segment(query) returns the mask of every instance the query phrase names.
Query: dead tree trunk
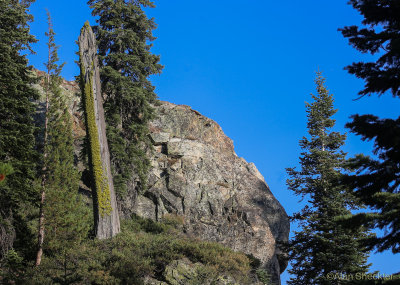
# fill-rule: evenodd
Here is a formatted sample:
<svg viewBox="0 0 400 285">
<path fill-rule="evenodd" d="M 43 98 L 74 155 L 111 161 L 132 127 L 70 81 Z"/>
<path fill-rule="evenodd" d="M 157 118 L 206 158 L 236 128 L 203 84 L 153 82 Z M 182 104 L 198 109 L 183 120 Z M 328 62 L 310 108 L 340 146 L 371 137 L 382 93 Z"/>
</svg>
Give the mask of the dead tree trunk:
<svg viewBox="0 0 400 285">
<path fill-rule="evenodd" d="M 96 237 L 100 239 L 110 238 L 120 232 L 120 223 L 113 183 L 111 172 L 110 156 L 108 147 L 101 89 L 97 51 L 95 36 L 88 22 L 86 22 L 79 37 L 80 62 L 81 76 L 80 76 L 82 95 L 83 97 L 88 145 L 89 163 L 92 176 L 92 186 Z"/>
</svg>

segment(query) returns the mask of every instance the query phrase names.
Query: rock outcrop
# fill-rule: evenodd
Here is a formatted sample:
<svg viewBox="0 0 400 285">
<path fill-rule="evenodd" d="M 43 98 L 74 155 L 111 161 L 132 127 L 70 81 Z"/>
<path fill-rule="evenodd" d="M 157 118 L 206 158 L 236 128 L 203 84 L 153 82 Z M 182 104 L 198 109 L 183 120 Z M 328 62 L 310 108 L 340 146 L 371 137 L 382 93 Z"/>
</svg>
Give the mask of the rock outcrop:
<svg viewBox="0 0 400 285">
<path fill-rule="evenodd" d="M 121 213 L 125 218 L 133 214 L 159 221 L 167 212 L 182 216 L 184 220 L 184 230 L 190 236 L 219 243 L 258 258 L 271 275 L 274 282 L 279 281 L 279 275 L 287 267 L 277 248 L 277 241 L 287 241 L 289 233 L 289 221 L 284 209 L 272 194 L 263 177 L 253 163 L 249 163 L 235 154 L 232 140 L 225 135 L 218 124 L 187 106 L 162 102 L 156 109 L 157 118 L 150 123 L 150 136 L 154 148 L 150 155 L 152 167 L 149 177 L 148 189 L 143 193 L 137 193 L 134 182 L 127 197 L 119 202 Z"/>
<path fill-rule="evenodd" d="M 121 218 L 128 218 L 133 214 L 159 221 L 167 212 L 181 216 L 184 221 L 184 231 L 190 236 L 204 240 L 218 242 L 235 250 L 250 254 L 259 259 L 262 265 L 271 275 L 273 281 L 279 282 L 279 275 L 287 267 L 277 246 L 277 241 L 287 241 L 289 233 L 289 221 L 285 211 L 273 195 L 263 177 L 253 163 L 249 163 L 235 154 L 232 140 L 225 135 L 218 124 L 188 106 L 162 102 L 156 107 L 156 118 L 150 124 L 150 137 L 153 149 L 148 152 L 152 167 L 149 176 L 148 187 L 146 191 L 137 190 L 138 178 L 129 185 L 129 191 L 123 199 L 119 198 L 118 203 Z M 68 99 L 74 124 L 73 129 L 76 142 L 76 153 L 78 155 L 81 141 L 85 133 L 82 115 L 78 108 L 80 99 L 78 86 L 75 82 L 63 81 L 62 88 Z M 171 263 L 171 269 L 186 262 Z M 164 284 L 164 282 L 153 280 L 147 284 Z M 90 194 L 82 183 L 83 193 Z M 79 168 L 83 170 L 83 163 L 78 161 Z"/>
</svg>

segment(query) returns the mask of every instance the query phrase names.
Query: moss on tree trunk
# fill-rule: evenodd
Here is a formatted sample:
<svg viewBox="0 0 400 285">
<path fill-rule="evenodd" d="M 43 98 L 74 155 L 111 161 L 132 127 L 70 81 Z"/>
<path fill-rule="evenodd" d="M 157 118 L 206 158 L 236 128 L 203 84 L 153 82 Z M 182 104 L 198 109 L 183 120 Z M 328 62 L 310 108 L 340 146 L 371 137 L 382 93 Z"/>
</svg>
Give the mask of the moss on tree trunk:
<svg viewBox="0 0 400 285">
<path fill-rule="evenodd" d="M 93 32 L 87 21 L 82 29 L 79 39 L 80 59 L 81 78 L 80 76 L 81 87 L 84 105 L 85 118 L 88 140 L 89 165 L 92 176 L 92 187 L 94 202 L 95 227 L 96 235 L 99 239 L 109 238 L 120 232 L 120 224 L 113 183 L 110 164 L 110 158 L 107 140 L 103 105 L 101 91 L 96 42 Z"/>
</svg>

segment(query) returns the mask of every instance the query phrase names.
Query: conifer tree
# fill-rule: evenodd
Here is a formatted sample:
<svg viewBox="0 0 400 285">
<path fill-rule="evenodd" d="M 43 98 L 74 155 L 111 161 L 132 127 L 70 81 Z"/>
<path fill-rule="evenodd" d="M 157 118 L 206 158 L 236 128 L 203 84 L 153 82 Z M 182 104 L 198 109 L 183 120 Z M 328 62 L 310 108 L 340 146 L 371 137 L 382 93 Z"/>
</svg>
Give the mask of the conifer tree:
<svg viewBox="0 0 400 285">
<path fill-rule="evenodd" d="M 64 64 L 58 64 L 58 47 L 55 43 L 55 33 L 53 29 L 50 13 L 48 11 L 48 24 L 49 28 L 46 34 L 48 41 L 47 45 L 49 52 L 48 60 L 45 64 L 47 71 L 45 82 L 46 104 L 47 108 L 45 128 L 44 163 L 44 181 L 42 177 L 42 189 L 46 195 L 46 201 L 42 200 L 41 219 L 45 217 L 39 227 L 46 228 L 46 236 L 39 233 L 39 248 L 51 255 L 61 255 L 60 259 L 65 259 L 69 250 L 82 241 L 88 234 L 90 226 L 91 215 L 78 193 L 79 183 L 79 174 L 74 164 L 74 151 L 72 131 L 72 122 L 65 97 L 60 86 L 62 82 L 61 73 Z M 36 260 L 36 265 L 40 265 L 40 261 Z"/>
<path fill-rule="evenodd" d="M 48 157 L 47 167 L 46 200 L 44 211 L 46 215 L 46 233 L 43 245 L 44 258 L 41 266 L 45 266 L 44 271 L 50 270 L 49 275 L 52 279 L 52 283 L 63 284 L 72 284 L 80 279 L 75 280 L 76 270 L 74 256 L 76 248 L 87 238 L 92 227 L 93 219 L 90 209 L 85 203 L 78 192 L 79 186 L 79 173 L 74 163 L 74 142 L 72 128 L 72 121 L 65 96 L 60 87 L 62 80 L 60 74 L 61 68 L 52 73 L 50 79 L 49 122 L 48 126 L 49 130 L 47 147 Z M 56 51 L 55 56 L 56 62 L 58 61 Z"/>
<path fill-rule="evenodd" d="M 45 250 L 55 253 L 55 251 L 62 252 L 85 239 L 88 235 L 92 222 L 92 215 L 78 192 L 79 188 L 79 173 L 74 162 L 74 142 L 72 126 L 72 119 L 70 114 L 65 96 L 60 87 L 62 80 L 59 70 L 51 75 L 49 118 L 48 161 L 47 193 L 46 200 L 45 211 L 47 215 L 46 228 Z"/>
<path fill-rule="evenodd" d="M 312 95 L 313 100 L 312 104 L 306 103 L 306 108 L 308 120 L 307 124 L 309 137 L 304 137 L 300 141 L 300 145 L 303 151 L 300 158 L 301 171 L 294 168 L 288 168 L 287 171 L 290 177 L 287 181 L 288 188 L 303 199 L 308 198 L 308 204 L 299 212 L 293 215 L 292 219 L 299 222 L 300 231 L 295 232 L 294 238 L 289 242 L 289 259 L 293 268 L 288 272 L 296 276 L 287 283 L 304 285 L 315 284 L 342 284 L 339 274 L 352 274 L 366 272 L 368 267 L 366 263 L 367 255 L 363 247 L 362 242 L 368 234 L 361 228 L 348 229 L 337 225 L 334 217 L 351 213 L 348 208 L 356 205 L 351 195 L 338 182 L 342 174 L 345 161 L 345 153 L 339 149 L 344 145 L 346 136 L 337 132 L 331 131 L 335 124 L 335 120 L 331 117 L 338 111 L 333 108 L 333 98 L 324 85 L 325 80 L 318 71 L 316 79 L 317 95 Z M 336 279 L 330 280 L 326 277 L 330 274 L 338 274 Z"/>
<path fill-rule="evenodd" d="M 377 155 L 377 159 L 360 154 L 350 160 L 350 168 L 354 171 L 353 175 L 347 176 L 344 182 L 350 189 L 354 189 L 355 194 L 371 211 L 354 215 L 349 221 L 352 225 L 356 223 L 385 230 L 383 234 L 372 239 L 370 245 L 380 251 L 390 249 L 395 253 L 400 252 L 400 183 L 398 178 L 400 174 L 400 117 L 396 119 L 383 119 L 373 115 L 356 115 L 352 116 L 353 121 L 346 125 L 353 133 L 360 135 L 362 139 L 374 142 L 373 153 Z M 400 97 L 400 27 L 399 23 L 400 7 L 400 2 L 395 0 L 352 0 L 348 2 L 365 17 L 362 23 L 364 27 L 351 26 L 340 29 L 344 37 L 348 38 L 351 45 L 362 53 L 379 54 L 378 59 L 374 62 L 357 62 L 345 68 L 352 74 L 365 80 L 365 88 L 359 92 L 360 96 L 376 94 L 380 96 L 390 94 L 394 97 Z"/>
<path fill-rule="evenodd" d="M 30 45 L 37 41 L 30 33 L 29 23 L 32 19 L 27 10 L 32 1 L 6 0 L 0 0 L 0 7 L 0 143 L 0 161 L 9 164 L 14 170 L 14 174 L 9 176 L 0 186 L 0 247 L 2 248 L 0 260 L 8 249 L 13 248 L 21 255 L 26 258 L 30 258 L 34 247 L 31 241 L 32 235 L 27 226 L 27 219 L 23 212 L 27 205 L 33 205 L 36 201 L 36 191 L 32 184 L 36 174 L 35 167 L 35 161 L 39 158 L 34 148 L 35 144 L 33 115 L 35 106 L 32 102 L 39 97 L 31 85 L 35 80 L 27 61 L 26 56 L 27 51 L 33 52 Z"/>
<path fill-rule="evenodd" d="M 45 230 L 45 217 L 44 210 L 46 193 L 47 175 L 48 167 L 47 169 L 48 159 L 48 134 L 49 130 L 48 126 L 49 118 L 49 101 L 50 92 L 53 87 L 54 75 L 60 73 L 63 65 L 59 66 L 57 64 L 58 58 L 57 51 L 57 47 L 55 43 L 55 34 L 52 25 L 51 17 L 49 12 L 47 10 L 48 24 L 48 30 L 45 34 L 48 38 L 47 46 L 48 48 L 48 61 L 44 64 L 46 68 L 45 85 L 44 83 L 45 99 L 44 119 L 43 138 L 43 158 L 41 178 L 40 209 L 39 218 L 38 241 L 38 248 L 35 265 L 37 266 L 40 265 L 43 252 L 43 246 Z"/>
<path fill-rule="evenodd" d="M 94 27 L 98 43 L 101 72 L 102 89 L 105 94 L 104 108 L 106 113 L 107 130 L 114 178 L 114 183 L 117 193 L 121 196 L 126 190 L 126 185 L 130 180 L 134 169 L 140 178 L 141 186 L 145 188 L 145 179 L 149 164 L 142 145 L 147 142 L 148 122 L 153 116 L 153 109 L 150 105 L 155 103 L 156 99 L 154 88 L 148 78 L 151 74 L 160 74 L 162 67 L 159 63 L 159 57 L 150 53 L 153 39 L 152 31 L 156 26 L 153 20 L 146 17 L 143 8 L 148 7 L 155 7 L 150 0 L 88 0 L 89 4 L 93 10 L 92 15 L 98 17 L 98 26 Z"/>
</svg>

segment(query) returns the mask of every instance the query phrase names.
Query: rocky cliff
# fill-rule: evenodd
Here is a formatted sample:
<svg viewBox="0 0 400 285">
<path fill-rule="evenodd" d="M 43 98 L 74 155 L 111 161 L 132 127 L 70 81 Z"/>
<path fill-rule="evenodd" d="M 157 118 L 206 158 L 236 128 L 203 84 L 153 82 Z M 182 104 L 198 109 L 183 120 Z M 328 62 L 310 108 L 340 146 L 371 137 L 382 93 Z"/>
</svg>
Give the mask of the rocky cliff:
<svg viewBox="0 0 400 285">
<path fill-rule="evenodd" d="M 160 220 L 166 214 L 175 214 L 183 218 L 183 231 L 189 236 L 204 240 L 218 242 L 235 250 L 250 254 L 261 261 L 261 265 L 271 274 L 273 281 L 278 282 L 280 273 L 284 271 L 287 265 L 277 246 L 277 241 L 287 241 L 289 233 L 289 221 L 284 209 L 271 192 L 263 177 L 253 163 L 249 163 L 235 154 L 232 140 L 225 135 L 217 123 L 185 105 L 177 105 L 166 102 L 161 102 L 156 108 L 156 117 L 150 125 L 152 149 L 148 151 L 152 166 L 149 176 L 147 191 L 139 191 L 137 186 L 138 180 L 132 181 L 127 194 L 124 198 L 119 197 L 118 206 L 122 218 L 128 218 L 133 214 L 154 220 Z M 74 122 L 74 134 L 77 141 L 84 136 L 85 132 L 81 114 L 77 107 L 80 99 L 78 86 L 73 82 L 64 81 L 62 86 L 68 98 Z M 79 149 L 77 142 L 77 154 Z"/>
<path fill-rule="evenodd" d="M 132 185 L 128 196 L 119 202 L 121 214 L 126 217 L 133 213 L 143 217 L 157 220 L 167 213 L 173 213 L 182 216 L 184 221 L 184 231 L 190 236 L 223 244 L 235 250 L 250 254 L 259 259 L 272 275 L 274 280 L 279 280 L 279 275 L 287 267 L 276 245 L 278 241 L 287 241 L 289 233 L 289 222 L 285 210 L 272 194 L 263 177 L 253 163 L 249 163 L 235 154 L 232 140 L 225 135 L 218 124 L 187 106 L 162 102 L 156 109 L 157 118 L 150 123 L 150 137 L 154 148 L 151 155 L 152 169 L 149 176 L 148 190 L 139 194 Z"/>
</svg>

